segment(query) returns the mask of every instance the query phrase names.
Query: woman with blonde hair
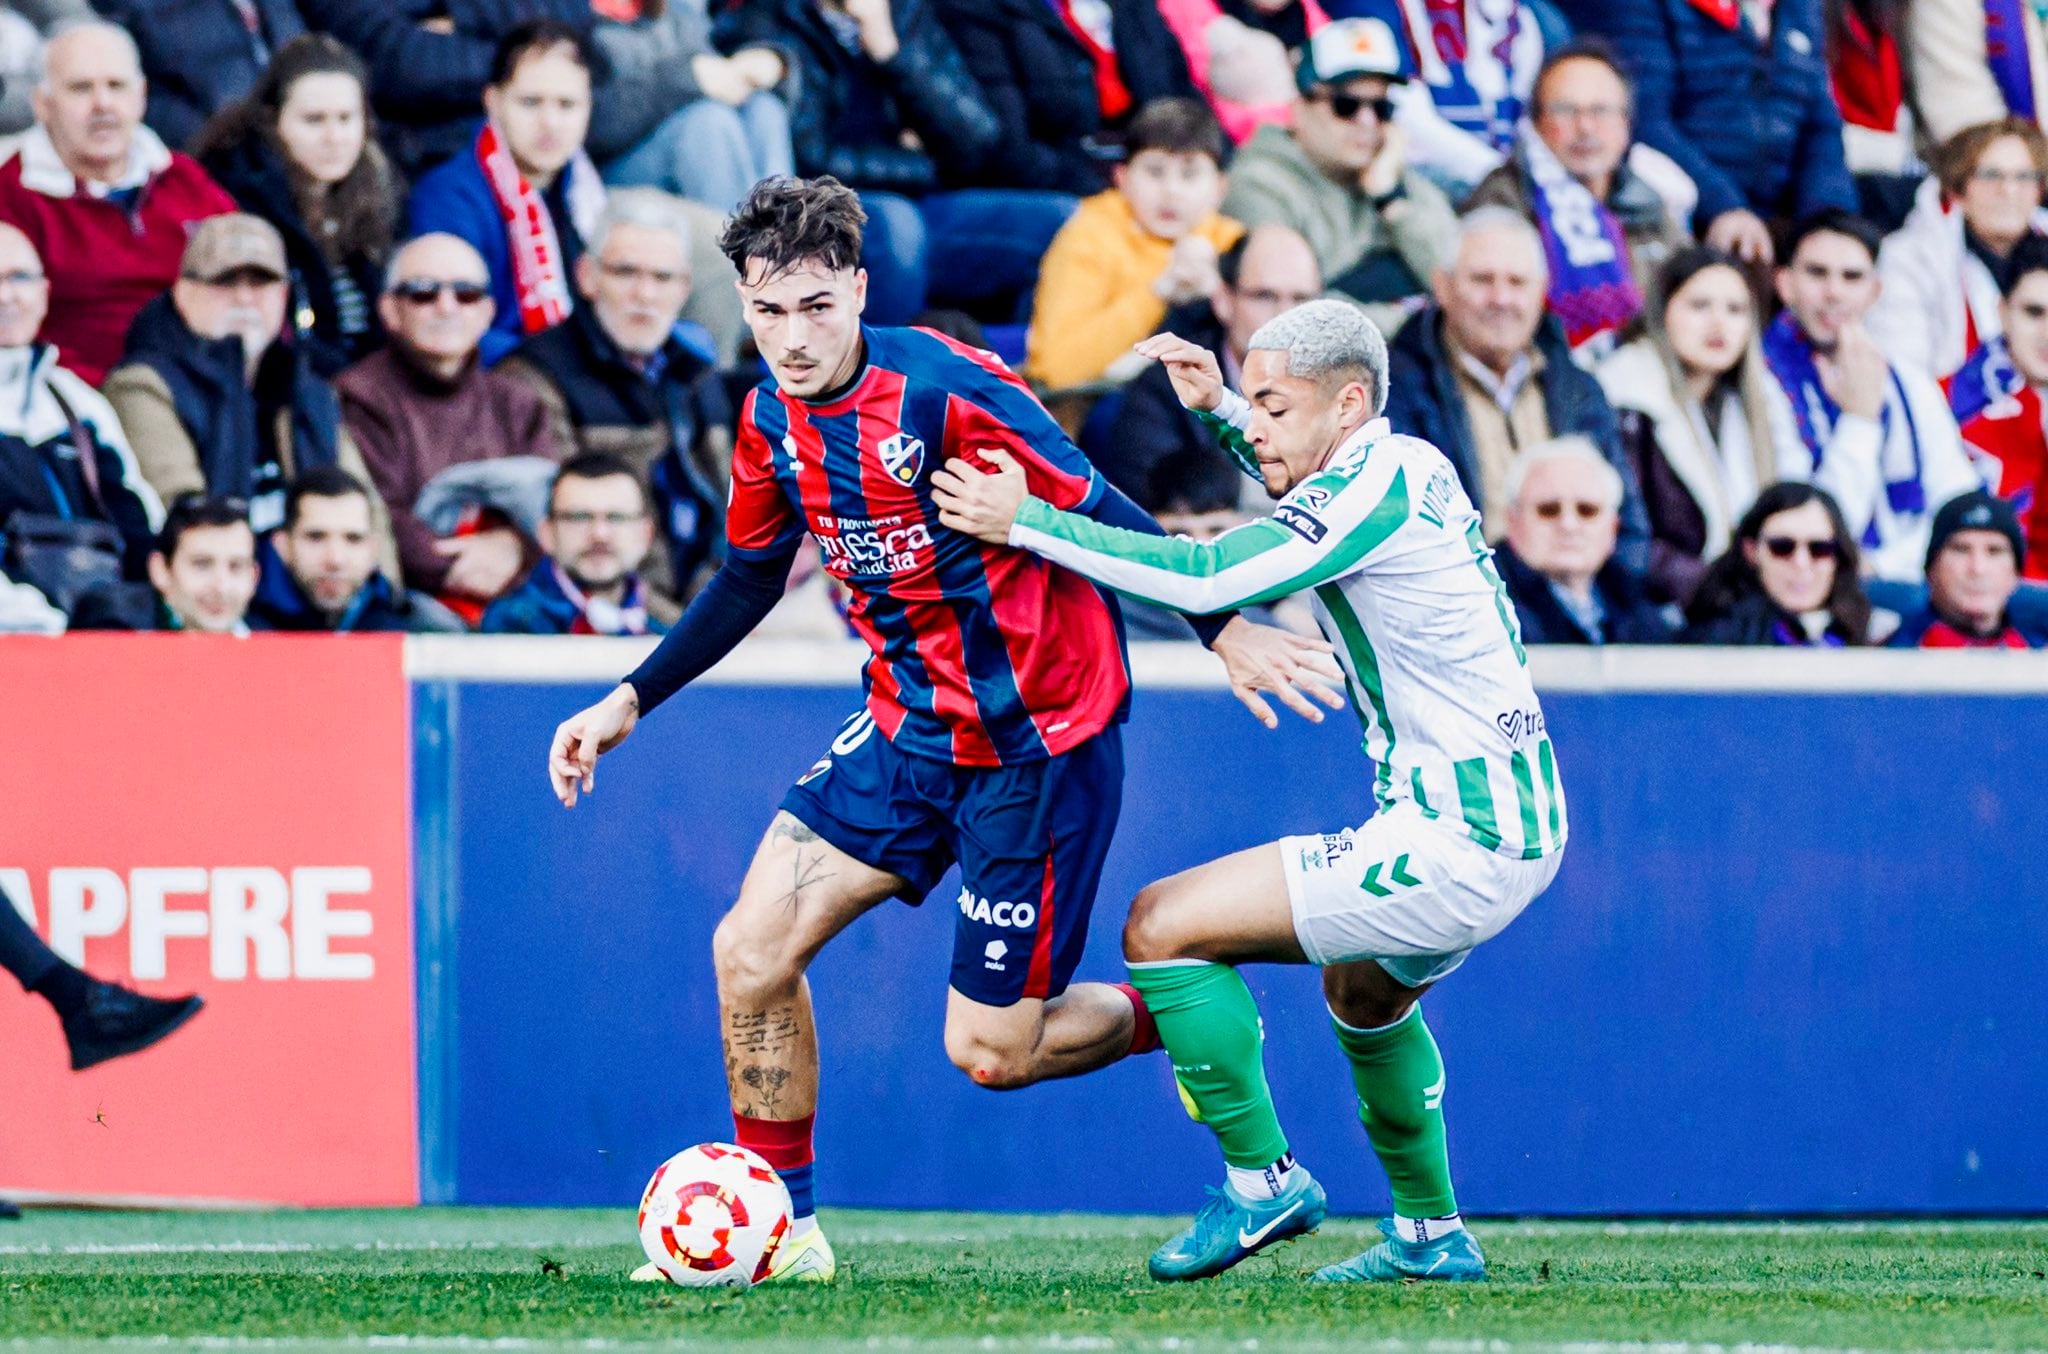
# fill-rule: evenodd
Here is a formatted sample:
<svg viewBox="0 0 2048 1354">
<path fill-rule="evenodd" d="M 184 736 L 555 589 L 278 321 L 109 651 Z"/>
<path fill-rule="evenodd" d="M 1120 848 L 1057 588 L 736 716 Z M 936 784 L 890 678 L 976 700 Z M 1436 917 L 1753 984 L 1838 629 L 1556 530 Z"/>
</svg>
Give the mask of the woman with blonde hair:
<svg viewBox="0 0 2048 1354">
<path fill-rule="evenodd" d="M 1647 585 L 1653 600 L 1687 604 L 1711 560 L 1727 549 L 1736 523 L 1761 490 L 1778 479 L 1784 431 L 1774 425 L 1767 396 L 1769 375 L 1756 344 L 1761 318 L 1743 267 L 1733 256 L 1708 246 L 1693 246 L 1670 257 L 1659 271 L 1654 295 L 1642 314 L 1640 332 L 1601 363 L 1596 374 L 1616 414 L 1620 440 L 1640 483 L 1652 531 Z"/>
</svg>

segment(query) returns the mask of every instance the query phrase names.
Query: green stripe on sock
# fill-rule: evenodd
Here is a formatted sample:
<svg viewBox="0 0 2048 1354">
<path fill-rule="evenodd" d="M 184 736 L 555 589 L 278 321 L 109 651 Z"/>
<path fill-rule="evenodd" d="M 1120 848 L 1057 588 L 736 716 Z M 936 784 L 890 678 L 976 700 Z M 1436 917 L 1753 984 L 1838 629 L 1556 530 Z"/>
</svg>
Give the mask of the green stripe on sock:
<svg viewBox="0 0 2048 1354">
<path fill-rule="evenodd" d="M 1273 1105 L 1263 1063 L 1262 1032 L 1257 1006 L 1239 973 L 1228 965 L 1185 962 L 1159 965 L 1131 964 L 1130 982 L 1143 995 L 1183 1091 L 1217 1139 L 1229 1165 L 1260 1169 L 1286 1155 L 1289 1146 Z"/>
<path fill-rule="evenodd" d="M 1486 760 L 1482 757 L 1463 760 L 1453 763 L 1462 815 L 1475 840 L 1490 850 L 1499 848 L 1501 842 L 1491 789 L 1488 781 Z"/>
<path fill-rule="evenodd" d="M 1532 773 L 1526 754 L 1519 750 L 1511 754 L 1510 769 L 1516 788 L 1523 844 L 1525 851 L 1531 848 L 1540 848 L 1540 831 Z"/>
</svg>

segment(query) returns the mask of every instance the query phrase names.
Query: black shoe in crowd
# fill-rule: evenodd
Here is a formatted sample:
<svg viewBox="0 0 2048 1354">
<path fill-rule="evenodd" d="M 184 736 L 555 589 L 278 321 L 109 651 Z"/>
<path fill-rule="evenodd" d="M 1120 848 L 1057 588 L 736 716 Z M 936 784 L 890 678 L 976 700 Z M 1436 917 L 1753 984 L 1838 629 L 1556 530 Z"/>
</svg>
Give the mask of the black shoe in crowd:
<svg viewBox="0 0 2048 1354">
<path fill-rule="evenodd" d="M 203 1008 L 203 999 L 195 995 L 171 999 L 153 998 L 109 982 L 90 980 L 91 986 L 80 1006 L 62 1020 L 63 1029 L 69 1045 L 73 1071 L 81 1071 L 114 1058 L 144 1050 L 172 1033 Z"/>
</svg>

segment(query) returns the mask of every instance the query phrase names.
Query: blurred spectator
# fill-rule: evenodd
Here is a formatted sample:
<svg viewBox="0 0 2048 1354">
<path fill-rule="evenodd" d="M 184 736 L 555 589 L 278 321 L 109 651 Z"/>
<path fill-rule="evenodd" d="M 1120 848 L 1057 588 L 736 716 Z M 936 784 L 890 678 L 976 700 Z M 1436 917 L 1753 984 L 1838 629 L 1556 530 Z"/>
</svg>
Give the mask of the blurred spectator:
<svg viewBox="0 0 2048 1354">
<path fill-rule="evenodd" d="M 98 980 L 58 956 L 37 935 L 27 919 L 4 891 L 0 891 L 0 967 L 20 982 L 25 991 L 43 998 L 60 1017 L 73 1071 L 81 1071 L 111 1059 L 144 1050 L 176 1030 L 204 1006 L 199 996 L 162 999 L 146 996 L 118 984 Z"/>
<path fill-rule="evenodd" d="M 838 0 L 755 0 L 738 12 L 734 33 L 747 41 L 780 46 L 795 62 L 792 129 L 799 172 L 831 175 L 859 191 L 868 219 L 862 256 L 869 273 L 866 318 L 877 325 L 902 324 L 928 304 L 1009 309 L 1034 284 L 1040 258 L 1076 206 L 1065 193 L 998 188 L 938 189 L 977 180 L 977 171 L 996 151 L 1003 129 L 926 0 Z"/>
<path fill-rule="evenodd" d="M 592 0 L 599 18 L 593 38 L 610 71 L 596 92 L 589 144 L 609 183 L 658 187 L 728 214 L 758 179 L 794 173 L 789 117 L 781 92 L 790 79 L 783 55 L 770 47 L 753 44 L 726 55 L 715 49 L 705 0 Z"/>
<path fill-rule="evenodd" d="M 1984 490 L 1952 498 L 1935 517 L 1926 562 L 1929 599 L 1925 608 L 1905 618 L 1889 640 L 1891 647 L 2029 649 L 2048 647 L 2048 632 L 2017 625 L 2009 610 L 2027 554 L 2019 521 L 2012 504 Z"/>
<path fill-rule="evenodd" d="M 32 244 L 18 229 L 0 223 L 0 534 L 7 542 L 0 560 L 16 580 L 40 585 L 50 601 L 62 607 L 97 583 L 142 578 L 153 531 L 163 515 L 159 499 L 140 471 L 114 411 L 99 393 L 59 364 L 56 350 L 37 340 L 51 289 Z"/>
<path fill-rule="evenodd" d="M 147 305 L 130 331 L 127 356 L 106 381 L 106 395 L 129 434 L 144 475 L 164 501 L 192 492 L 245 499 L 250 506 L 252 528 L 261 536 L 283 522 L 286 482 L 316 467 L 333 465 L 362 476 L 362 461 L 341 420 L 333 389 L 313 373 L 301 352 L 282 337 L 288 294 L 283 244 L 276 230 L 261 218 L 235 213 L 211 219 L 194 232 L 172 291 Z M 373 535 L 396 575 L 387 522 L 379 508 Z"/>
<path fill-rule="evenodd" d="M 254 629 L 329 632 L 440 631 L 463 628 L 437 609 L 423 606 L 394 587 L 379 567 L 375 496 L 360 478 L 335 464 L 311 467 L 293 479 L 285 495 L 285 519 L 268 541 L 281 567 L 264 567 L 248 614 Z"/>
<path fill-rule="evenodd" d="M 1420 67 L 1414 82 L 1396 91 L 1396 121 L 1409 139 L 1408 160 L 1459 199 L 1505 161 L 1532 98 L 1537 74 L 1546 57 L 1545 32 L 1537 7 L 1523 0 L 1365 0 L 1351 0 L 1347 11 L 1399 15 Z"/>
<path fill-rule="evenodd" d="M 648 612 L 648 588 L 638 571 L 652 550 L 654 533 L 647 487 L 630 463 L 615 454 L 593 452 L 579 454 L 563 464 L 550 493 L 548 511 L 539 528 L 544 557 L 521 587 L 493 604 L 484 614 L 482 630 L 493 633 L 635 635 L 666 632 L 667 626 Z"/>
<path fill-rule="evenodd" d="M 2035 236 L 2021 242 L 2011 258 L 2000 319 L 2002 334 L 1979 347 L 1947 384 L 1948 399 L 1963 441 L 1994 492 L 2013 504 L 2031 543 L 2029 576 L 2048 579 L 2048 404 L 2043 392 L 2048 390 L 2048 237 Z"/>
<path fill-rule="evenodd" d="M 457 155 L 421 179 L 413 190 L 409 209 L 411 234 L 448 233 L 468 241 L 485 260 L 492 280 L 496 314 L 480 346 L 484 364 L 492 365 L 526 338 L 559 324 L 574 308 L 571 278 L 606 194 L 583 145 L 590 119 L 593 53 L 584 35 L 565 24 L 543 21 L 514 28 L 499 46 L 482 102 L 488 118 L 470 154 Z"/>
<path fill-rule="evenodd" d="M 1962 449 L 1954 419 L 1938 386 L 1922 372 L 1890 365 L 1863 323 L 1881 291 L 1875 263 L 1879 240 L 1873 226 L 1845 212 L 1827 211 L 1802 221 L 1789 237 L 1786 261 L 1776 271 L 1776 288 L 1784 309 L 1762 337 L 1763 356 L 1774 377 L 1773 418 L 1794 428 L 1800 448 L 1780 470 L 1789 477 L 1808 479 L 1828 490 L 1865 552 L 1865 567 L 1878 578 L 1916 583 L 1922 571 L 1930 516 L 1944 501 L 1981 483 Z"/>
<path fill-rule="evenodd" d="M 256 540 L 248 525 L 248 505 L 236 499 L 210 499 L 192 493 L 176 501 L 166 516 L 148 563 L 148 584 L 97 590 L 82 602 L 70 628 L 79 630 L 179 631 L 195 633 L 248 635 L 246 615 L 257 586 Z"/>
<path fill-rule="evenodd" d="M 1938 175 L 1923 181 L 1905 225 L 1884 241 L 1877 260 L 1883 290 L 1870 314 L 1869 330 L 1894 364 L 1941 381 L 1955 372 L 1978 344 L 2000 334 L 1999 302 L 2015 248 L 2028 236 L 2048 229 L 2048 212 L 2042 209 L 2044 176 L 2048 176 L 2048 139 L 2033 121 L 2007 119 L 1958 132 L 1937 157 Z"/>
<path fill-rule="evenodd" d="M 1836 107 L 1825 58 L 1819 0 L 1572 0 L 1560 6 L 1580 27 L 1612 37 L 1636 80 L 1636 133 L 1641 140 L 1670 156 L 1695 182 L 1699 195 L 1694 227 L 1710 243 L 1750 262 L 1769 262 L 1774 254 L 1767 218 L 1809 215 L 1823 208 L 1853 209 L 1856 191 L 1843 159 L 1841 114 Z"/>
<path fill-rule="evenodd" d="M 66 23 L 96 17 L 88 0 L 13 0 L 0 8 L 0 137 L 12 137 L 27 130 L 35 122 L 31 94 L 40 77 L 45 38 Z"/>
<path fill-rule="evenodd" d="M 378 306 L 392 343 L 342 374 L 335 382 L 344 421 L 358 447 L 372 483 L 388 509 L 406 587 L 431 594 L 465 615 L 509 591 L 538 554 L 503 510 L 475 509 L 464 514 L 464 527 L 454 535 L 439 534 L 414 510 L 428 484 L 451 467 L 509 457 L 536 457 L 558 462 L 564 453 L 541 400 L 528 385 L 501 371 L 482 369 L 477 348 L 493 317 L 487 270 L 474 249 L 457 237 L 435 233 L 411 240 L 394 256 Z"/>
<path fill-rule="evenodd" d="M 371 94 L 383 126 L 385 148 L 405 175 L 415 179 L 442 160 L 468 150 L 474 144 L 480 98 L 491 78 L 499 46 L 514 29 L 538 19 L 553 20 L 588 38 L 596 20 L 592 0 L 342 0 L 307 0 L 303 9 L 313 27 L 339 38 L 361 56 L 372 74 Z"/>
<path fill-rule="evenodd" d="M 1312 40 L 1297 71 L 1298 93 L 1293 129 L 1262 127 L 1234 160 L 1223 211 L 1249 227 L 1276 222 L 1296 229 L 1314 246 L 1327 287 L 1359 303 L 1384 332 L 1391 336 L 1420 300 L 1455 227 L 1455 215 L 1443 192 L 1404 161 L 1404 138 L 1391 121 L 1390 88 L 1405 77 L 1401 50 L 1391 29 L 1380 20 L 1346 20 L 1324 26 Z"/>
<path fill-rule="evenodd" d="M 1641 311 L 1659 267 L 1688 237 L 1670 217 L 1663 197 L 1630 167 L 1632 91 L 1615 58 L 1603 43 L 1568 44 L 1550 56 L 1535 80 L 1532 122 L 1518 136 L 1508 161 L 1481 180 L 1465 207 L 1500 204 L 1529 216 L 1543 236 L 1550 272 L 1548 307 L 1562 320 L 1574 351 L 1592 344 L 1596 353 Z"/>
<path fill-rule="evenodd" d="M 136 39 L 148 85 L 146 123 L 170 146 L 185 148 L 214 113 L 247 95 L 256 86 L 276 53 L 307 30 L 296 0 L 95 0 L 101 16 L 124 27 Z"/>
<path fill-rule="evenodd" d="M 1223 196 L 1225 138 L 1211 112 L 1196 99 L 1166 99 L 1146 107 L 1132 120 L 1127 137 L 1127 161 L 1115 171 L 1115 187 L 1085 200 L 1055 238 L 1041 265 L 1024 374 L 1055 389 L 1107 379 L 1126 380 L 1145 365 L 1129 346 L 1156 331 L 1169 306 L 1201 301 L 1217 289 L 1217 256 L 1243 234 L 1243 226 L 1217 212 Z"/>
<path fill-rule="evenodd" d="M 526 342 L 506 363 L 505 372 L 531 385 L 548 408 L 559 444 L 579 452 L 603 451 L 620 455 L 651 486 L 662 545 L 646 562 L 651 607 L 665 623 L 674 619 L 673 606 L 694 592 L 699 572 L 722 552 L 733 417 L 717 372 L 705 356 L 677 337 L 674 324 L 691 287 L 689 225 L 677 198 L 645 188 L 616 190 L 590 236 L 591 250 L 578 263 L 577 281 L 588 304 L 578 307 L 568 323 Z"/>
<path fill-rule="evenodd" d="M 1506 539 L 1494 548 L 1494 563 L 1518 614 L 1524 644 L 1649 644 L 1667 641 L 1672 632 L 1635 577 L 1614 560 L 1624 486 L 1619 475 L 1589 440 L 1575 434 L 1527 450 L 1509 470 Z"/>
<path fill-rule="evenodd" d="M 51 278 L 50 315 L 41 337 L 59 348 L 63 364 L 96 386 L 121 355 L 123 335 L 140 310 L 173 282 L 193 223 L 234 208 L 233 200 L 193 161 L 169 149 L 141 123 L 146 92 L 134 41 L 116 25 L 94 22 L 62 29 L 46 46 L 44 76 L 32 95 L 38 119 L 15 155 L 0 165 L 0 220 L 17 226 L 30 238 Z"/>
<path fill-rule="evenodd" d="M 1689 624 L 1679 637 L 1682 643 L 1839 647 L 1866 643 L 1871 607 L 1860 586 L 1858 550 L 1836 502 L 1825 490 L 1797 481 L 1783 481 L 1764 490 L 1737 524 L 1734 545 L 1710 566 L 1686 612 Z"/>
<path fill-rule="evenodd" d="M 1160 13 L 1180 48 L 1196 88 L 1212 108 L 1232 142 L 1244 142 L 1261 124 L 1286 125 L 1292 120 L 1294 52 L 1305 44 L 1310 33 L 1329 21 L 1316 0 L 1159 0 Z"/>
<path fill-rule="evenodd" d="M 246 211 L 268 220 L 283 236 L 294 289 L 292 325 L 316 373 L 329 379 L 382 343 L 374 301 L 398 222 L 401 188 L 375 137 L 366 102 L 367 74 L 354 54 L 332 37 L 303 35 L 280 50 L 249 96 L 218 115 L 195 140 L 192 151 Z"/>
<path fill-rule="evenodd" d="M 1915 124 L 1899 44 L 1906 0 L 1823 0 L 1827 58 L 1836 102 L 1843 119 L 1844 162 L 1856 182 L 1860 213 L 1889 229 L 1896 228 L 1912 205 L 1913 192 L 1926 171 L 1915 150 Z"/>
<path fill-rule="evenodd" d="M 989 186 L 1044 189 L 1083 197 L 1102 190 L 1115 157 L 1111 134 L 1137 109 L 1156 99 L 1198 95 L 1185 61 L 1154 0 L 933 0 L 935 11 L 961 53 L 999 127 L 999 136 L 965 181 Z"/>
<path fill-rule="evenodd" d="M 1540 235 L 1526 219 L 1504 208 L 1484 207 L 1459 222 L 1450 260 L 1434 277 L 1435 303 L 1403 328 L 1390 346 L 1389 399 L 1385 413 L 1395 431 L 1423 437 L 1445 453 L 1483 517 L 1486 539 L 1495 542 L 1505 534 L 1509 470 L 1524 450 L 1568 434 L 1583 434 L 1623 479 L 1618 555 L 1624 568 L 1640 572 L 1648 563 L 1648 529 L 1643 502 L 1618 441 L 1614 413 L 1597 381 L 1573 362 L 1560 325 L 1545 313 L 1546 266 Z"/>
<path fill-rule="evenodd" d="M 1738 260 L 1709 246 L 1692 246 L 1669 258 L 1652 290 L 1641 335 L 1602 361 L 1596 374 L 1616 413 L 1618 434 L 1644 499 L 1651 535 L 1646 580 L 1652 599 L 1686 604 L 1710 561 L 1729 547 L 1735 522 L 1761 489 L 1779 478 L 1781 462 L 1803 457 L 1805 449 L 1771 418 L 1771 381 L 1758 347 L 1759 317 L 1756 297 Z"/>
<path fill-rule="evenodd" d="M 2048 27 L 2038 6 L 2029 0 L 1914 0 L 1902 6 L 1906 62 L 1919 96 L 1917 110 L 1931 140 L 1941 144 L 1964 129 L 2010 116 L 2038 121 L 2048 112 Z"/>
<path fill-rule="evenodd" d="M 1217 284 L 1208 298 L 1175 309 L 1166 316 L 1164 329 L 1214 353 L 1227 388 L 1240 392 L 1242 365 L 1251 335 L 1270 318 L 1322 294 L 1322 282 L 1313 251 L 1297 231 L 1282 225 L 1267 225 L 1249 231 L 1219 257 Z M 1243 482 L 1241 493 L 1263 494 L 1263 488 L 1244 477 L 1220 446 L 1214 430 L 1181 405 L 1164 367 L 1151 363 L 1126 387 L 1105 444 L 1087 449 L 1104 476 L 1133 499 L 1141 500 L 1150 493 L 1160 466 L 1199 465 L 1229 473 L 1229 483 Z"/>
<path fill-rule="evenodd" d="M 0 634 L 21 633 L 52 635 L 64 633 L 67 621 L 65 614 L 52 605 L 40 590 L 31 584 L 14 580 L 0 568 Z"/>
</svg>

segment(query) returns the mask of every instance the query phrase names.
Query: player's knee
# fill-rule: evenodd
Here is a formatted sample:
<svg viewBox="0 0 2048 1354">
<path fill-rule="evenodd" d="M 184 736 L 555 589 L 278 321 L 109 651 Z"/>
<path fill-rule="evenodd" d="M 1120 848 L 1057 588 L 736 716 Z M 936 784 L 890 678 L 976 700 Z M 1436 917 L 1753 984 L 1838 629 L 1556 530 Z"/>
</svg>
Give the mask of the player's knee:
<svg viewBox="0 0 2048 1354">
<path fill-rule="evenodd" d="M 994 1090 L 1016 1089 L 1030 1084 L 1037 1079 L 1030 1050 L 995 1037 L 986 1032 L 949 1025 L 944 1036 L 948 1055 L 955 1065 L 979 1086 Z"/>
<path fill-rule="evenodd" d="M 721 994 L 728 997 L 760 997 L 770 995 L 794 983 L 800 975 L 793 970 L 784 946 L 773 937 L 729 914 L 715 927 L 712 945 L 714 967 Z"/>
<path fill-rule="evenodd" d="M 1190 939 L 1174 914 L 1168 890 L 1157 884 L 1151 884 L 1140 890 L 1131 905 L 1123 931 L 1123 951 L 1126 961 L 1135 963 L 1156 962 L 1179 958 L 1202 957 L 1188 952 Z"/>
<path fill-rule="evenodd" d="M 1422 994 L 1420 990 L 1402 988 L 1392 980 L 1360 966 L 1335 965 L 1323 969 L 1323 988 L 1328 1008 L 1339 1021 L 1358 1029 L 1375 1029 L 1394 1024 L 1405 1016 Z"/>
</svg>

